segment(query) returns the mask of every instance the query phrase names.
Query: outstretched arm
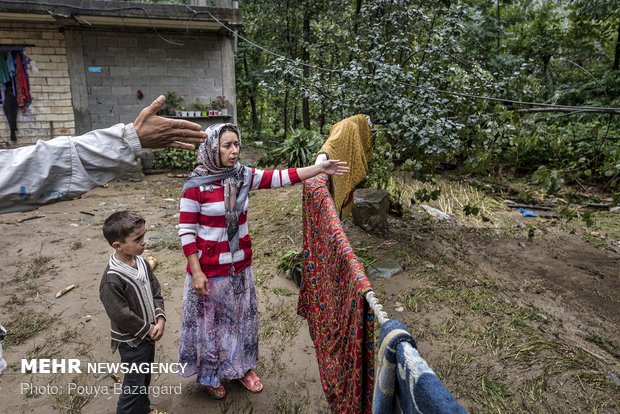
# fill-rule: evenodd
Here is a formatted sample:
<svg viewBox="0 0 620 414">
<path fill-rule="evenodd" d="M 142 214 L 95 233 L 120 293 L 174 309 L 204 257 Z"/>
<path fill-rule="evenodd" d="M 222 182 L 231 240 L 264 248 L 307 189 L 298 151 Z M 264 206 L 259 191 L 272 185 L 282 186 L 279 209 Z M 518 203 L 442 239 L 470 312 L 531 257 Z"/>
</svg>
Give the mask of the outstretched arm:
<svg viewBox="0 0 620 414">
<path fill-rule="evenodd" d="M 164 118 L 156 115 L 166 99 L 161 95 L 146 108 L 142 110 L 133 123 L 128 125 L 118 124 L 109 128 L 91 131 L 79 137 L 59 137 L 45 141 L 40 140 L 37 144 L 13 149 L 0 150 L 0 165 L 4 168 L 0 178 L 0 213 L 31 209 L 40 205 L 52 203 L 76 197 L 112 180 L 138 165 L 138 157 L 143 148 L 160 148 L 167 147 L 191 149 L 206 136 L 200 125 L 184 120 Z"/>
<path fill-rule="evenodd" d="M 347 162 L 336 160 L 326 160 L 321 163 L 297 169 L 297 173 L 299 177 L 302 181 L 315 176 L 321 173 L 325 173 L 329 175 L 343 175 L 349 172 L 349 167 L 346 166 Z"/>
</svg>

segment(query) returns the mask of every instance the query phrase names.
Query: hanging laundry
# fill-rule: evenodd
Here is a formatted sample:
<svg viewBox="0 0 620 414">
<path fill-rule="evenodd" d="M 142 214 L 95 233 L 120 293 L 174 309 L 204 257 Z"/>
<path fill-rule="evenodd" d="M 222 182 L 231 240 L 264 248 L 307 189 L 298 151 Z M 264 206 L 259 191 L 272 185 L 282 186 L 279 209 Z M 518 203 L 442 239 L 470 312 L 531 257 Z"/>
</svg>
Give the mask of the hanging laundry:
<svg viewBox="0 0 620 414">
<path fill-rule="evenodd" d="M 5 95 L 4 93 L 3 109 L 8 121 L 10 132 L 10 138 L 12 142 L 17 140 L 16 134 L 17 126 L 17 117 L 18 105 L 16 97 L 14 96 L 12 86 L 10 82 L 4 84 Z"/>
<path fill-rule="evenodd" d="M 331 192 L 339 215 L 342 220 L 350 214 L 353 205 L 352 200 L 352 193 L 355 188 L 365 177 L 368 170 L 368 165 L 372 152 L 372 147 L 370 127 L 368 119 L 363 115 L 359 114 L 345 119 L 337 123 L 331 128 L 330 135 L 319 152 L 328 154 L 329 158 L 347 162 L 350 169 L 349 173 L 344 175 L 331 177 Z"/>
<path fill-rule="evenodd" d="M 0 81 L 2 85 L 3 85 L 11 80 L 11 75 L 6 61 L 7 59 L 7 55 L 5 52 L 1 52 L 3 53 L 0 53 Z"/>
<path fill-rule="evenodd" d="M 363 295 L 371 289 L 363 266 L 355 255 L 343 229 L 333 200 L 327 187 L 327 175 L 322 174 L 304 182 L 303 193 L 304 261 L 297 313 L 307 319 L 311 337 L 314 342 L 323 390 L 333 413 L 371 413 L 374 381 L 374 316 Z"/>
<path fill-rule="evenodd" d="M 0 93 L 3 110 L 8 122 L 10 131 L 10 138 L 13 142 L 17 140 L 17 110 L 25 112 L 32 101 L 30 93 L 29 80 L 27 70 L 30 61 L 20 48 L 16 50 L 14 47 L 0 46 L 0 77 L 2 93 Z"/>
<path fill-rule="evenodd" d="M 395 320 L 389 320 L 381 326 L 380 345 L 377 358 L 376 377 L 372 414 L 413 413 L 411 414 L 466 414 L 467 412 L 458 402 L 432 370 L 418 352 L 415 341 L 402 322 Z"/>
<path fill-rule="evenodd" d="M 16 71 L 15 70 L 16 93 L 17 100 L 18 106 L 22 112 L 26 112 L 26 108 L 31 102 L 31 97 L 30 97 L 28 81 L 26 74 L 27 70 L 26 63 L 27 60 L 21 52 L 13 52 L 14 54 Z"/>
</svg>

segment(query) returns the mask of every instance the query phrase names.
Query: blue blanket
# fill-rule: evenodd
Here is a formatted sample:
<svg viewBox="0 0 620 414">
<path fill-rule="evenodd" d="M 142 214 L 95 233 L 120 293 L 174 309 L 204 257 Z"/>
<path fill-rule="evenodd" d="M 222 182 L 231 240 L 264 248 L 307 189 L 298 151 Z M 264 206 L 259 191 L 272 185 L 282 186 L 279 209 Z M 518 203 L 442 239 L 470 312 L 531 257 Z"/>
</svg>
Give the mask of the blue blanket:
<svg viewBox="0 0 620 414">
<path fill-rule="evenodd" d="M 395 320 L 389 320 L 381 326 L 379 351 L 377 357 L 373 405 L 373 414 L 388 414 L 399 413 L 428 414 L 467 413 L 432 370 L 417 351 L 415 341 L 402 322 Z"/>
</svg>

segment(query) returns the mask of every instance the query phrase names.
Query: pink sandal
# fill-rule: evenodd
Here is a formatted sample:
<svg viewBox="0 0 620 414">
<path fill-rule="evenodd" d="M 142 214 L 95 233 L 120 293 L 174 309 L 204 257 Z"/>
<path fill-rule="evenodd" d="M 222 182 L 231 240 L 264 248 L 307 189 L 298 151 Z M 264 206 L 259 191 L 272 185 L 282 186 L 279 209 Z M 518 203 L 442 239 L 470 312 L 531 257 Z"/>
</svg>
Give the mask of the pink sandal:
<svg viewBox="0 0 620 414">
<path fill-rule="evenodd" d="M 214 387 L 206 386 L 206 390 L 208 395 L 212 398 L 217 400 L 225 398 L 226 394 L 226 390 L 222 384 L 221 383 L 218 387 Z"/>
<path fill-rule="evenodd" d="M 253 393 L 260 393 L 263 389 L 263 385 L 260 378 L 253 370 L 249 370 L 243 378 L 239 379 L 239 380 L 243 385 L 246 389 Z"/>
</svg>

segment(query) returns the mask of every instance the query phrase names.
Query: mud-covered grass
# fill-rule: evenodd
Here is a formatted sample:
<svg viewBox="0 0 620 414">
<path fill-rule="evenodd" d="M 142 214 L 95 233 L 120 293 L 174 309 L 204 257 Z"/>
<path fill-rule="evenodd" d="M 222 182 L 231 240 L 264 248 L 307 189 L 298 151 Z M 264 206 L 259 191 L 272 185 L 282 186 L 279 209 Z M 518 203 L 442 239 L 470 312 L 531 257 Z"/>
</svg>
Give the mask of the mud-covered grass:
<svg viewBox="0 0 620 414">
<path fill-rule="evenodd" d="M 441 188 L 439 197 L 426 203 L 455 217 L 448 223 L 432 217 L 415 203 L 406 204 L 401 217 L 390 217 L 387 235 L 372 235 L 357 228 L 349 217 L 342 222 L 354 249 L 365 266 L 371 267 L 378 258 L 395 258 L 404 268 L 403 272 L 390 279 L 370 279 L 374 289 L 389 316 L 405 323 L 415 338 L 422 356 L 471 413 L 618 413 L 620 409 L 620 318 L 617 310 L 620 305 L 619 256 L 613 245 L 620 239 L 620 216 L 596 210 L 589 225 L 583 220 L 581 209 L 573 219 L 526 219 L 503 203 L 504 194 L 495 194 L 483 186 L 438 178 L 435 184 L 409 182 L 401 187 L 401 201 L 410 200 L 417 190 Z M 100 225 L 108 214 L 122 208 L 132 208 L 146 216 L 149 244 L 144 256 L 154 255 L 158 260 L 156 272 L 167 300 L 166 309 L 172 315 L 179 312 L 185 265 L 176 233 L 178 197 L 182 181 L 156 176 L 143 183 L 110 183 L 113 188 L 95 192 L 77 203 L 74 227 L 59 227 L 52 214 L 36 224 L 53 248 L 45 250 L 24 231 L 11 235 L 12 256 L 3 262 L 1 307 L 9 334 L 4 344 L 6 350 L 18 349 L 22 358 L 82 356 L 84 360 L 116 359 L 109 351 L 109 327 L 97 297 L 97 285 L 109 251 L 104 241 L 96 244 L 90 239 L 101 238 Z M 249 225 L 253 240 L 253 262 L 259 304 L 260 372 L 267 387 L 260 396 L 250 395 L 230 386 L 231 395 L 221 402 L 184 394 L 170 403 L 174 413 L 193 412 L 199 407 L 207 412 L 327 413 L 319 377 L 308 379 L 307 372 L 300 374 L 316 356 L 313 349 L 299 337 L 308 332 L 305 320 L 296 314 L 298 288 L 277 269 L 283 255 L 303 248 L 301 186 L 291 188 L 253 192 L 250 197 Z M 47 404 L 65 412 L 89 412 L 93 406 L 113 409 L 114 402 L 84 400 L 66 395 Z M 166 327 L 166 361 L 175 359 L 179 330 L 178 321 Z M 59 299 L 52 299 L 56 290 L 80 279 L 80 287 Z M 54 381 L 94 383 L 96 378 L 61 376 Z M 42 401 L 46 396 L 23 396 L 12 393 L 13 400 Z M 465 214 L 465 205 L 479 207 L 478 215 Z M 80 216 L 79 211 L 92 211 L 95 217 Z M 93 316 L 92 322 L 82 322 L 86 313 Z M 527 193 L 525 185 L 519 185 L 519 192 Z M 16 372 L 15 362 L 8 369 Z M 22 227 L 34 227 L 30 221 Z"/>
</svg>

